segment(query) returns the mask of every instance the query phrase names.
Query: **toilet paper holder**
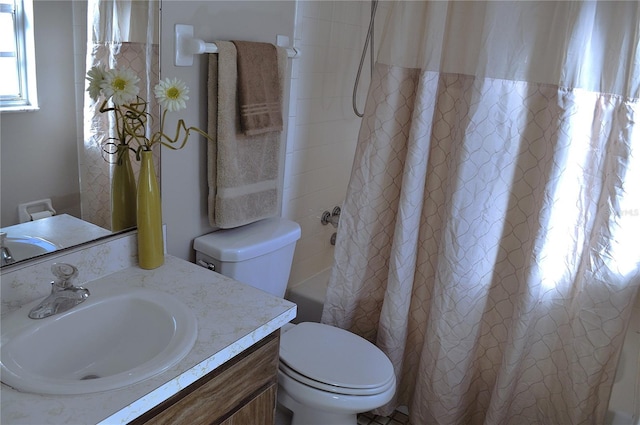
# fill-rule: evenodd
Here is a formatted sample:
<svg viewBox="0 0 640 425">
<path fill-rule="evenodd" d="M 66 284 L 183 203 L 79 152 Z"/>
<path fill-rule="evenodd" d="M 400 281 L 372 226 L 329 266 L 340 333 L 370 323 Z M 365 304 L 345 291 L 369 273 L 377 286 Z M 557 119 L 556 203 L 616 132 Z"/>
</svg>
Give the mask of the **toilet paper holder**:
<svg viewBox="0 0 640 425">
<path fill-rule="evenodd" d="M 20 224 L 38 219 L 52 216 L 56 214 L 56 212 L 52 205 L 51 199 L 48 198 L 40 200 L 24 203 L 18 205 L 18 216 Z"/>
</svg>

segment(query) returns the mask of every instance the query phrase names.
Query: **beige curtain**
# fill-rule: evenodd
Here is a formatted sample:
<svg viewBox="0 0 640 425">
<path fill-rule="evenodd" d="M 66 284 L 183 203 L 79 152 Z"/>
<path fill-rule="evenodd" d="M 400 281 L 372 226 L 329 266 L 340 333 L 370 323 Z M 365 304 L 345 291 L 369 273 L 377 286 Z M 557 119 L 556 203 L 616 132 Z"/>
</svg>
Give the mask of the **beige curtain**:
<svg viewBox="0 0 640 425">
<path fill-rule="evenodd" d="M 159 0 L 88 0 L 88 22 L 87 69 L 97 65 L 105 65 L 110 68 L 127 68 L 134 71 L 140 79 L 140 91 L 139 96 L 150 102 L 151 112 L 155 117 L 159 117 L 159 107 L 153 94 L 153 88 L 159 81 L 159 49 L 158 40 Z M 114 135 L 114 115 L 99 112 L 102 101 L 93 102 L 85 91 L 84 102 L 84 141 L 80 151 L 82 215 L 83 219 L 105 228 L 111 229 L 110 192 L 114 158 L 106 152 L 114 152 L 113 148 L 105 145 L 105 140 Z M 138 163 L 133 161 L 134 170 L 137 176 Z M 156 168 L 159 162 L 156 157 Z"/>
<path fill-rule="evenodd" d="M 390 12 L 367 100 L 348 192 L 341 215 L 333 267 L 322 322 L 349 329 L 377 343 L 393 362 L 399 385 L 395 399 L 378 413 L 387 413 L 398 405 L 408 405 L 412 424 L 603 424 L 617 361 L 640 282 L 640 188 L 640 105 L 640 4 L 631 2 L 396 2 Z"/>
</svg>

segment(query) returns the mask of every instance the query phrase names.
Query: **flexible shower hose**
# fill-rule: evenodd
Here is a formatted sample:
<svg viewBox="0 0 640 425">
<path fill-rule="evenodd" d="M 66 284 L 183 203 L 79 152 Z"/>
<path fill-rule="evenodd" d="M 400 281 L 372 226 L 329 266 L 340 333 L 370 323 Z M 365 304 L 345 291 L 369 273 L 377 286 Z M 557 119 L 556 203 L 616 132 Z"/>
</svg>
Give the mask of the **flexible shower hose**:
<svg viewBox="0 0 640 425">
<path fill-rule="evenodd" d="M 371 14 L 370 21 L 365 41 L 361 58 L 354 85 L 352 100 L 352 104 L 354 112 L 358 117 L 363 117 L 363 113 L 358 111 L 357 102 L 356 100 L 358 87 L 363 65 L 366 55 L 367 48 L 370 42 L 370 69 L 371 75 L 373 74 L 374 62 L 374 28 L 376 9 L 377 11 L 378 0 L 372 0 L 371 7 Z"/>
</svg>

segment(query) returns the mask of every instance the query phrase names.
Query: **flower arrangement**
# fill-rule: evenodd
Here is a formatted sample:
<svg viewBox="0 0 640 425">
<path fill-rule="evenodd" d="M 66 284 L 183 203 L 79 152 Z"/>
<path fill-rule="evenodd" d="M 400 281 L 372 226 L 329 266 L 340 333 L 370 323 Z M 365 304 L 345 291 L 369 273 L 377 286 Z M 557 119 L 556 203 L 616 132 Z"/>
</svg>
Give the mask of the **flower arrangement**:
<svg viewBox="0 0 640 425">
<path fill-rule="evenodd" d="M 187 142 L 191 131 L 196 132 L 207 138 L 211 139 L 205 132 L 196 127 L 187 127 L 184 120 L 180 119 L 177 124 L 174 138 L 166 134 L 164 129 L 166 113 L 186 109 L 189 90 L 185 83 L 176 78 L 168 78 L 160 81 L 154 88 L 155 97 L 163 109 L 159 131 L 154 132 L 151 136 L 147 137 L 147 124 L 149 119 L 153 120 L 153 116 L 148 112 L 149 105 L 147 101 L 138 96 L 139 90 L 138 84 L 140 80 L 130 69 L 108 69 L 103 65 L 91 67 L 87 74 L 89 97 L 96 102 L 102 95 L 104 99 L 100 109 L 100 113 L 114 112 L 116 120 L 116 136 L 107 140 L 116 140 L 107 144 L 126 145 L 136 153 L 136 157 L 139 161 L 141 151 L 150 151 L 155 144 L 160 144 L 174 150 L 182 149 Z"/>
</svg>

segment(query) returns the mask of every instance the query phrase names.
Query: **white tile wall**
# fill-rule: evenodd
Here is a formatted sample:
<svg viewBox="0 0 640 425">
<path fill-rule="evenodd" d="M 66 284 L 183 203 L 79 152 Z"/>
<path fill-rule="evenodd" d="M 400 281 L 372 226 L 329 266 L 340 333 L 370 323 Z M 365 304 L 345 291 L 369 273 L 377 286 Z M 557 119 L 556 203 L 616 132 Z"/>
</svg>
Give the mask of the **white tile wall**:
<svg viewBox="0 0 640 425">
<path fill-rule="evenodd" d="M 295 45 L 301 48 L 302 56 L 293 62 L 288 140 L 285 168 L 285 185 L 283 205 L 283 216 L 298 222 L 302 228 L 302 236 L 297 246 L 289 285 L 294 285 L 330 266 L 333 261 L 333 247 L 330 243 L 330 236 L 336 230 L 330 225 L 324 226 L 319 222 L 322 213 L 342 204 L 346 193 L 360 123 L 360 119 L 352 112 L 352 90 L 369 22 L 370 2 L 356 1 L 320 1 L 298 1 L 295 30 Z M 368 58 L 362 74 L 358 105 L 363 108 L 369 80 Z"/>
</svg>

